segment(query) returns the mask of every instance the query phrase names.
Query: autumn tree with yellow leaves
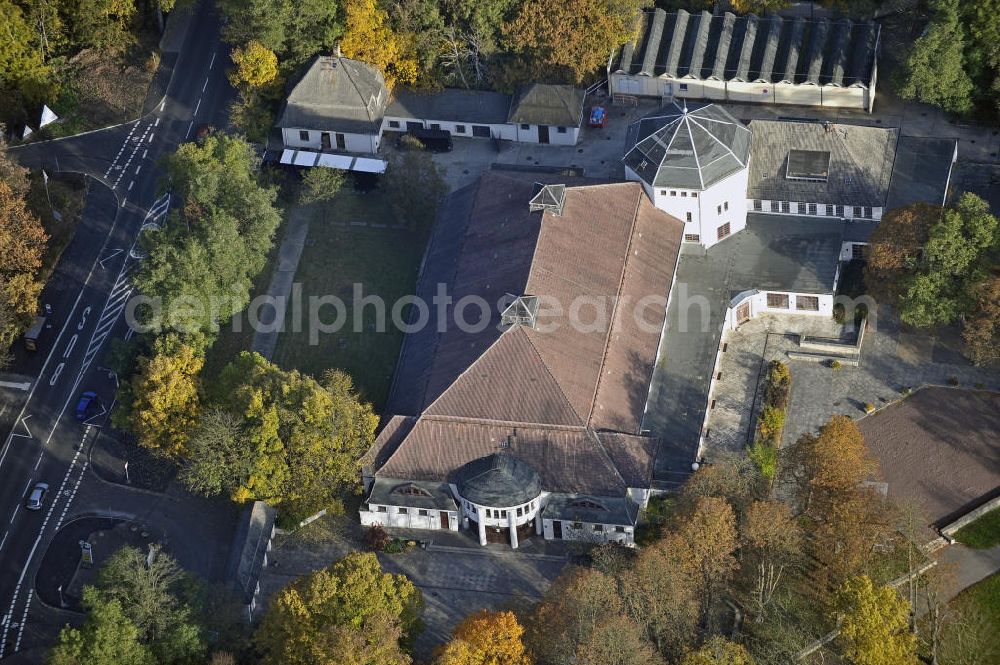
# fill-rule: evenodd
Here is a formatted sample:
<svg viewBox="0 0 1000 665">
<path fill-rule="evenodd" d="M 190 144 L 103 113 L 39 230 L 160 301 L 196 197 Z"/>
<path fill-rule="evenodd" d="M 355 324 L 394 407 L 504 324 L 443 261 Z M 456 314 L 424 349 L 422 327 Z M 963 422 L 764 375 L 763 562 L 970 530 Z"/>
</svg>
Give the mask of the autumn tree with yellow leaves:
<svg viewBox="0 0 1000 665">
<path fill-rule="evenodd" d="M 243 88 L 259 89 L 275 81 L 278 75 L 278 62 L 276 54 L 258 41 L 252 40 L 243 47 L 234 49 L 231 58 L 236 67 L 229 72 L 229 79 L 234 87 Z"/>
<path fill-rule="evenodd" d="M 37 278 L 48 238 L 39 219 L 28 210 L 22 192 L 15 191 L 6 180 L 0 180 L 0 331 L 0 357 L 4 356 L 8 348 L 30 322 L 38 307 L 37 301 L 42 285 Z M 18 170 L 11 167 L 12 174 L 19 175 Z"/>
<path fill-rule="evenodd" d="M 522 639 L 524 630 L 513 613 L 509 611 L 501 612 L 483 610 L 467 617 L 453 630 L 453 639 L 440 649 L 435 660 L 435 665 L 532 665 L 533 661 L 527 652 Z"/>
<path fill-rule="evenodd" d="M 861 576 L 847 580 L 838 591 L 836 616 L 840 623 L 839 641 L 849 662 L 855 665 L 916 665 L 916 637 L 909 629 L 910 603 L 893 588 L 886 586 L 876 586 L 868 576 Z"/>
<path fill-rule="evenodd" d="M 344 5 L 344 33 L 340 45 L 341 52 L 346 57 L 368 63 L 382 71 L 387 85 L 390 89 L 399 84 L 412 84 L 416 81 L 420 63 L 410 54 L 409 37 L 392 30 L 387 12 L 380 8 L 376 0 L 347 0 Z"/>
</svg>

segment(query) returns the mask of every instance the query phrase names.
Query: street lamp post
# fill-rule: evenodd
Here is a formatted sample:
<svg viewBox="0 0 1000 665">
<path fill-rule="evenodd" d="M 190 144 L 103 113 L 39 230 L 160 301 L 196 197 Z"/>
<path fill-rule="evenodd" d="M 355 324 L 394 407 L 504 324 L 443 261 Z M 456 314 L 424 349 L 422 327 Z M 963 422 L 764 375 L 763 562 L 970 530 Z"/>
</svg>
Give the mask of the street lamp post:
<svg viewBox="0 0 1000 665">
<path fill-rule="evenodd" d="M 124 464 L 124 468 L 126 479 L 126 483 L 130 485 L 130 480 L 128 470 L 128 462 L 127 460 Z"/>
<path fill-rule="evenodd" d="M 63 587 L 61 584 L 58 588 L 59 595 L 60 601 L 60 606 L 65 608 L 66 604 L 63 595 Z"/>
</svg>

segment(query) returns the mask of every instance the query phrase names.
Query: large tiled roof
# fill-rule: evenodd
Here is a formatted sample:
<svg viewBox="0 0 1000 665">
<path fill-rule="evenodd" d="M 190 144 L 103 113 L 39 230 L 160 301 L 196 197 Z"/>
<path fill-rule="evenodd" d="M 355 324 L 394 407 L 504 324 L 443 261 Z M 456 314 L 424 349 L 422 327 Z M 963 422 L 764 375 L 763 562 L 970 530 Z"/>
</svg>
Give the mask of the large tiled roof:
<svg viewBox="0 0 1000 665">
<path fill-rule="evenodd" d="M 303 76 L 289 94 L 277 126 L 284 128 L 324 130 L 331 129 L 331 121 L 335 121 L 337 131 L 360 133 L 377 133 L 389 97 L 382 72 L 366 63 L 341 57 L 318 56 L 312 62 Z"/>
<path fill-rule="evenodd" d="M 595 493 L 646 485 L 657 442 L 638 435 L 665 314 L 663 305 L 670 289 L 684 225 L 653 206 L 637 182 L 567 187 L 561 212 L 528 212 L 533 183 L 490 172 L 472 189 L 460 190 L 447 200 L 427 258 L 446 267 L 426 265 L 420 281 L 428 289 L 428 274 L 448 286 L 454 299 L 476 295 L 494 303 L 503 294 L 536 296 L 546 301 L 533 324 L 499 325 L 499 306 L 489 313 L 490 323 L 482 332 L 466 332 L 453 325 L 442 332 L 407 334 L 388 409 L 406 408 L 407 419 L 391 418 L 371 453 L 379 476 L 441 482 L 462 465 L 493 453 L 516 431 L 516 454 L 540 472 L 547 491 Z M 604 306 L 604 324 L 593 325 L 593 306 L 582 308 L 583 326 L 570 325 L 571 304 L 580 296 Z M 635 304 L 648 295 L 661 299 L 636 317 Z"/>
<path fill-rule="evenodd" d="M 898 129 L 850 125 L 825 125 L 821 123 L 755 120 L 751 122 L 753 163 L 750 170 L 747 197 L 753 199 L 879 207 L 885 205 L 891 177 L 898 136 Z M 786 177 L 788 155 L 791 150 L 826 152 L 830 154 L 829 171 L 826 181 L 794 180 Z"/>
<path fill-rule="evenodd" d="M 674 102 L 632 124 L 628 130 L 624 163 L 645 182 L 654 187 L 676 187 L 703 190 L 744 168 L 748 163 L 751 143 L 750 130 L 721 107 L 713 104 L 694 104 L 682 106 Z"/>
<path fill-rule="evenodd" d="M 511 96 L 502 93 L 478 90 L 448 89 L 429 93 L 404 89 L 393 90 L 393 99 L 385 113 L 387 116 L 428 120 L 450 121 L 473 124 L 505 124 L 511 105 Z"/>
<path fill-rule="evenodd" d="M 577 127 L 582 123 L 585 91 L 569 85 L 541 84 L 536 83 L 522 86 L 510 108 L 508 122 L 516 124 L 520 123 L 538 125 Z"/>
<path fill-rule="evenodd" d="M 853 23 L 847 19 L 832 21 L 828 19 L 810 20 L 800 17 L 785 19 L 775 15 L 759 17 L 753 14 L 737 17 L 730 13 L 715 16 L 706 11 L 692 13 L 682 10 L 668 13 L 661 9 L 644 11 L 639 19 L 637 38 L 617 51 L 611 70 L 636 75 L 699 79 L 777 82 L 834 86 L 871 85 L 880 27 L 873 22 Z"/>
</svg>

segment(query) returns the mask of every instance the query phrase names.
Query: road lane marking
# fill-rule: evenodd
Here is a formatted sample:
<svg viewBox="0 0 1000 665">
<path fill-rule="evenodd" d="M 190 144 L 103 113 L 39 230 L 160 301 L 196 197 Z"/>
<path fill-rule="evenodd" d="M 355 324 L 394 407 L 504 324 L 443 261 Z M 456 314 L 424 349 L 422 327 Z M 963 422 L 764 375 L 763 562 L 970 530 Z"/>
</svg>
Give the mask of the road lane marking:
<svg viewBox="0 0 1000 665">
<path fill-rule="evenodd" d="M 202 88 L 202 92 L 204 93 L 206 89 L 207 85 L 209 81 L 209 77 L 206 77 L 205 81 Z"/>
<path fill-rule="evenodd" d="M 193 113 L 193 116 L 197 116 L 198 112 L 200 108 L 201 98 L 199 98 L 196 104 L 196 107 Z"/>
<path fill-rule="evenodd" d="M 63 358 L 67 358 L 72 351 L 78 339 L 78 334 L 74 334 L 70 339 L 63 354 Z"/>
<path fill-rule="evenodd" d="M 65 366 L 65 362 L 60 362 L 54 371 L 50 379 L 49 384 L 50 386 L 54 386 L 60 377 L 63 370 Z"/>
<path fill-rule="evenodd" d="M 186 139 L 190 136 L 191 130 L 193 126 L 193 119 L 189 124 L 189 126 L 185 135 L 185 139 Z"/>
<path fill-rule="evenodd" d="M 3 545 L 4 545 L 8 535 L 9 535 L 9 531 L 5 532 L 3 537 L 0 541 L 0 550 L 2 550 Z"/>
<path fill-rule="evenodd" d="M 34 468 L 36 470 L 37 470 L 43 457 L 44 457 L 44 451 L 42 451 L 39 455 L 38 459 Z"/>
<path fill-rule="evenodd" d="M 211 70 L 213 68 L 217 53 L 213 52 L 211 60 L 208 68 Z"/>
<path fill-rule="evenodd" d="M 134 175 L 138 175 L 142 167 L 142 166 L 140 163 L 136 168 L 134 173 L 136 174 Z"/>
<path fill-rule="evenodd" d="M 154 127 L 158 127 L 158 126 L 160 122 L 160 118 L 158 117 L 155 122 L 154 125 Z"/>
<path fill-rule="evenodd" d="M 130 191 L 131 191 L 135 183 L 135 182 L 133 179 L 129 184 L 127 190 Z"/>
<path fill-rule="evenodd" d="M 150 134 L 148 139 L 148 143 L 152 143 L 152 142 L 154 138 L 155 134 Z"/>
<path fill-rule="evenodd" d="M 15 505 L 14 511 L 13 511 L 10 519 L 10 523 L 12 524 L 20 507 L 19 503 Z"/>
</svg>

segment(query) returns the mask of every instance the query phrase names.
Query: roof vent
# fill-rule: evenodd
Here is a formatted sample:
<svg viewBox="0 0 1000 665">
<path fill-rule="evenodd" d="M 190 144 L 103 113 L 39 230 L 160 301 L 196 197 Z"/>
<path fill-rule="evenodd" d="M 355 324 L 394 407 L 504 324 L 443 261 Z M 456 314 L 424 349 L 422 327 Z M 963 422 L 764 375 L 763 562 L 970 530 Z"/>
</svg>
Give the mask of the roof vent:
<svg viewBox="0 0 1000 665">
<path fill-rule="evenodd" d="M 562 214 L 565 198 L 566 186 L 561 184 L 553 185 L 541 185 L 539 190 L 539 184 L 536 183 L 537 192 L 530 201 L 529 206 L 530 211 L 546 211 L 558 216 Z"/>
<path fill-rule="evenodd" d="M 523 325 L 535 329 L 538 307 L 538 296 L 524 295 L 515 298 L 511 304 L 504 309 L 501 315 L 501 321 L 502 325 Z"/>
</svg>

